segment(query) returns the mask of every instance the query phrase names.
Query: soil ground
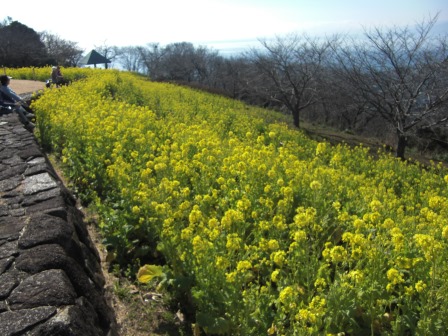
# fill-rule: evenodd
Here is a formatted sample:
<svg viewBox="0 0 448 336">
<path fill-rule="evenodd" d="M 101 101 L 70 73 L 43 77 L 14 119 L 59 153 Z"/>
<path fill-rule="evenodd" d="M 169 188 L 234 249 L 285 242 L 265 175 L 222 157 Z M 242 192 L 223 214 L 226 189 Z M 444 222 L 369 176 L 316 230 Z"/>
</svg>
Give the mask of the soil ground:
<svg viewBox="0 0 448 336">
<path fill-rule="evenodd" d="M 29 94 L 37 91 L 42 90 L 46 87 L 44 82 L 29 80 L 17 80 L 13 78 L 10 82 L 10 88 L 20 95 L 23 94 Z"/>
</svg>

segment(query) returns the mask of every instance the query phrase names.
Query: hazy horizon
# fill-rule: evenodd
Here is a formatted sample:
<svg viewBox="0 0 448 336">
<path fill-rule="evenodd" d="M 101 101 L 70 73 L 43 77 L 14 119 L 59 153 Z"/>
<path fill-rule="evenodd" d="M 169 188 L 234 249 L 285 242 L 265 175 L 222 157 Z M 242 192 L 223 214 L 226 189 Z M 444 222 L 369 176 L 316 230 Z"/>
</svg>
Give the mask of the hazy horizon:
<svg viewBox="0 0 448 336">
<path fill-rule="evenodd" d="M 267 39 L 292 33 L 306 33 L 311 36 L 322 36 L 337 33 L 356 34 L 362 32 L 363 27 L 382 27 L 411 25 L 439 14 L 436 29 L 446 33 L 448 29 L 448 1 L 444 0 L 367 0 L 363 1 L 355 0 L 217 0 L 169 0 L 162 2 L 145 2 L 137 0 L 129 0 L 123 3 L 119 7 L 108 2 L 79 0 L 67 10 L 62 10 L 60 2 L 53 0 L 17 0 L 3 7 L 4 20 L 9 17 L 39 32 L 45 31 L 66 40 L 74 42 L 87 53 L 98 46 L 144 46 L 150 43 L 158 43 L 162 46 L 178 42 L 189 42 L 197 46 L 202 45 L 218 51 L 224 55 L 241 52 L 257 44 L 259 39 Z"/>
</svg>

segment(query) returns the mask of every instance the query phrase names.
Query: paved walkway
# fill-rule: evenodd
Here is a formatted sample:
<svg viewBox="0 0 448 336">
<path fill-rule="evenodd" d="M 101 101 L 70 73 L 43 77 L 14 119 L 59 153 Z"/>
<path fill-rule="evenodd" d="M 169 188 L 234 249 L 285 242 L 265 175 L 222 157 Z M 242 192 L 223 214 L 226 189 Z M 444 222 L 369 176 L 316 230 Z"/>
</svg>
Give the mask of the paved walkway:
<svg viewBox="0 0 448 336">
<path fill-rule="evenodd" d="M 94 245 L 90 239 L 81 212 L 77 210 L 74 199 L 58 178 L 51 165 L 42 152 L 33 134 L 25 129 L 19 120 L 17 114 L 0 115 L 0 335 L 77 335 L 81 336 L 115 335 L 115 317 L 104 296 L 104 280 L 100 265 L 100 260 Z"/>
</svg>

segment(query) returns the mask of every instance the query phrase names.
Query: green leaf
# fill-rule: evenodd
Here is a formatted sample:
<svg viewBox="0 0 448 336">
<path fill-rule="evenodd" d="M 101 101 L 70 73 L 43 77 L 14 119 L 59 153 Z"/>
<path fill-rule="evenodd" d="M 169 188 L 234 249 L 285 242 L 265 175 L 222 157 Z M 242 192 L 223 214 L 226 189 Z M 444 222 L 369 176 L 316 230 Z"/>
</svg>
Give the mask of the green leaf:
<svg viewBox="0 0 448 336">
<path fill-rule="evenodd" d="M 216 317 L 206 313 L 198 312 L 196 315 L 196 320 L 199 325 L 209 334 L 223 335 L 230 331 L 230 322 L 225 319 L 221 317 Z"/>
<path fill-rule="evenodd" d="M 163 275 L 163 270 L 161 266 L 155 265 L 150 265 L 146 264 L 139 269 L 137 276 L 138 281 L 142 283 L 147 283 L 153 279 L 155 277 L 159 277 Z"/>
</svg>

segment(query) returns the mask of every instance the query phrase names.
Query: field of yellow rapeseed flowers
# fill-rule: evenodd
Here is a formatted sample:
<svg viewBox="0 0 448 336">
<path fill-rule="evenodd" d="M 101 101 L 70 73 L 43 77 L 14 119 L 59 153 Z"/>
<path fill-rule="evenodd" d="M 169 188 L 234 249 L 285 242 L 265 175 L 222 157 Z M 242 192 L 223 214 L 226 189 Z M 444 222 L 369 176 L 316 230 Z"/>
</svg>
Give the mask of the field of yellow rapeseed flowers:
<svg viewBox="0 0 448 336">
<path fill-rule="evenodd" d="M 33 106 L 37 116 L 37 134 L 41 142 L 60 157 L 67 175 L 86 199 L 96 203 L 101 219 L 101 229 L 108 244 L 114 248 L 119 264 L 137 267 L 163 259 L 164 285 L 184 294 L 195 311 L 195 325 L 206 334 L 252 335 L 437 335 L 448 329 L 448 172 L 439 165 L 423 167 L 415 163 L 404 163 L 381 152 L 374 160 L 363 147 L 353 148 L 312 141 L 299 131 L 289 128 L 279 115 L 232 100 L 169 84 L 155 83 L 129 73 L 110 70 L 64 69 L 64 74 L 76 80 L 72 85 L 58 89 L 46 89 Z M 49 70 L 33 69 L 34 74 Z M 30 69 L 17 69 L 22 74 Z"/>
</svg>

